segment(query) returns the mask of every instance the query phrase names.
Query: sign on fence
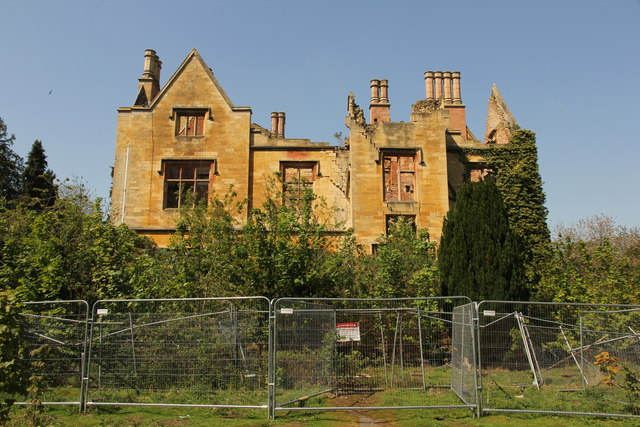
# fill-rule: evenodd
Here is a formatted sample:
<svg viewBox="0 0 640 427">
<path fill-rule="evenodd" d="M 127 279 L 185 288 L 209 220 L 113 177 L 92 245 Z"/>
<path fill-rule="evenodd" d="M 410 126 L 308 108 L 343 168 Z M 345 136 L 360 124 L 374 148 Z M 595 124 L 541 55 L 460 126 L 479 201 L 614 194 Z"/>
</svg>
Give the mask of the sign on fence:
<svg viewBox="0 0 640 427">
<path fill-rule="evenodd" d="M 337 341 L 339 342 L 343 342 L 360 341 L 360 333 L 359 322 L 349 322 L 345 323 L 336 323 Z"/>
</svg>

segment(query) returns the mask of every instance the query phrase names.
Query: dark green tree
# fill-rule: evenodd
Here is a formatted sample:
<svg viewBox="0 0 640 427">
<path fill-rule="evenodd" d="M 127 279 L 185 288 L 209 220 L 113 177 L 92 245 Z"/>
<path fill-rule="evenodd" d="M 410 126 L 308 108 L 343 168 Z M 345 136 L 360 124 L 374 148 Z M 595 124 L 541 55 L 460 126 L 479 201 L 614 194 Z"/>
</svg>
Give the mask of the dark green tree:
<svg viewBox="0 0 640 427">
<path fill-rule="evenodd" d="M 438 267 L 443 295 L 465 295 L 475 300 L 489 299 L 510 300 L 524 300 L 528 298 L 528 290 L 525 285 L 522 258 L 523 247 L 519 236 L 510 228 L 509 221 L 500 193 L 495 183 L 490 181 L 465 184 L 459 188 L 454 209 L 449 212 L 444 220 L 442 237 L 438 254 Z"/>
<path fill-rule="evenodd" d="M 544 205 L 546 199 L 539 170 L 535 133 L 524 129 L 517 129 L 511 138 L 509 143 L 493 150 L 489 156 L 489 163 L 493 171 L 492 176 L 500 190 L 511 226 L 522 238 L 524 246 L 524 260 L 526 268 L 527 285 L 532 289 L 539 281 L 539 267 L 545 263 L 549 256 L 550 233 L 547 223 L 548 210 Z"/>
<path fill-rule="evenodd" d="M 54 183 L 55 175 L 48 167 L 47 157 L 41 141 L 37 140 L 33 142 L 22 176 L 22 187 L 23 194 L 35 200 L 34 205 L 40 207 L 52 206 L 57 196 L 57 187 Z"/>
<path fill-rule="evenodd" d="M 6 200 L 14 200 L 21 192 L 21 176 L 23 165 L 23 161 L 21 157 L 14 152 L 12 148 L 15 137 L 13 134 L 9 136 L 7 132 L 7 126 L 0 117 L 0 198 Z"/>
</svg>

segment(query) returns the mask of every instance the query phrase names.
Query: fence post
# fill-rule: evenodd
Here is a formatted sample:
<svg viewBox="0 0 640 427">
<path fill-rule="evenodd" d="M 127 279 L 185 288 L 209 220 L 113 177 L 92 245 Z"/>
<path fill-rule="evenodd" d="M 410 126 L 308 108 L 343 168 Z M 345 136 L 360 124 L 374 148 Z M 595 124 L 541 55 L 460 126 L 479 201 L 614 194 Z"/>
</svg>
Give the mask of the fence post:
<svg viewBox="0 0 640 427">
<path fill-rule="evenodd" d="M 83 349 L 81 363 L 81 374 L 80 395 L 80 399 L 79 412 L 81 413 L 85 411 L 86 407 L 85 395 L 85 391 L 88 387 L 88 373 L 87 369 L 88 361 L 87 347 L 88 343 L 89 321 L 89 306 L 87 302 L 83 301 L 86 307 L 85 326 Z M 86 370 L 86 376 L 84 375 Z"/>
<path fill-rule="evenodd" d="M 276 299 L 272 299 L 269 304 L 268 338 L 268 394 L 268 417 L 271 419 L 275 419 L 275 322 L 276 318 L 275 313 L 275 307 Z"/>
<path fill-rule="evenodd" d="M 476 391 L 475 395 L 476 411 L 476 417 L 482 417 L 482 400 L 481 379 L 480 356 L 479 331 L 479 312 L 477 303 L 473 302 L 470 307 L 472 312 L 471 335 L 473 344 L 474 374 L 474 386 Z"/>
<path fill-rule="evenodd" d="M 418 314 L 418 324 L 419 340 L 420 350 L 421 368 L 423 387 L 424 390 L 426 390 L 426 383 L 424 363 L 423 346 L 422 334 L 421 323 L 421 316 L 420 307 L 418 304 L 417 316 Z"/>
</svg>

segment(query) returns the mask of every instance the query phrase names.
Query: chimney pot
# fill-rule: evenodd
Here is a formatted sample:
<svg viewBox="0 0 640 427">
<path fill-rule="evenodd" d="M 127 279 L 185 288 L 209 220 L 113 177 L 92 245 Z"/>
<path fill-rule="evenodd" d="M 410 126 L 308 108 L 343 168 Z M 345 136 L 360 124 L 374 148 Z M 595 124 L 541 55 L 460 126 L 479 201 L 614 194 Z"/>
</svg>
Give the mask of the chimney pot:
<svg viewBox="0 0 640 427">
<path fill-rule="evenodd" d="M 453 97 L 453 103 L 457 104 L 461 104 L 461 89 L 460 82 L 461 84 L 460 78 L 461 80 L 460 72 L 455 70 L 452 74 Z"/>
<path fill-rule="evenodd" d="M 379 102 L 382 103 L 387 104 L 389 103 L 388 94 L 388 81 L 387 79 L 384 79 L 380 80 L 380 97 Z"/>
<path fill-rule="evenodd" d="M 435 73 L 434 71 L 435 89 L 435 97 L 436 99 L 440 99 L 443 94 L 442 89 L 443 88 L 442 81 L 443 73 L 440 71 L 436 71 Z"/>
<path fill-rule="evenodd" d="M 371 88 L 371 104 L 376 104 L 380 102 L 380 80 L 376 79 L 372 79 L 370 84 Z"/>
<path fill-rule="evenodd" d="M 452 80 L 451 82 L 452 73 L 448 71 L 444 71 L 443 74 L 444 96 L 446 104 L 447 103 L 451 103 L 452 101 L 452 90 L 451 86 Z"/>
<path fill-rule="evenodd" d="M 275 137 L 277 137 L 278 123 L 278 113 L 276 112 L 272 112 L 271 115 L 271 135 Z"/>
<path fill-rule="evenodd" d="M 426 71 L 424 74 L 425 78 L 426 94 L 426 100 L 430 100 L 434 99 L 434 72 L 432 71 Z"/>
<path fill-rule="evenodd" d="M 285 113 L 283 112 L 279 112 L 277 113 L 278 119 L 278 129 L 277 133 L 279 138 L 284 138 L 285 126 Z"/>
</svg>

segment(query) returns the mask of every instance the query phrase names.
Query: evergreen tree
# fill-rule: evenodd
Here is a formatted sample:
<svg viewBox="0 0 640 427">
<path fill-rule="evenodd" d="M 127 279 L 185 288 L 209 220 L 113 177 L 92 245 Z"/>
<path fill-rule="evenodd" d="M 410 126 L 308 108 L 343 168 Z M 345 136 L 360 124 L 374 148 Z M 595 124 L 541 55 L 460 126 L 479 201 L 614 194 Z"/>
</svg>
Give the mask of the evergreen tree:
<svg viewBox="0 0 640 427">
<path fill-rule="evenodd" d="M 542 186 L 542 180 L 539 172 L 535 133 L 529 130 L 517 129 L 511 138 L 509 143 L 493 150 L 489 157 L 490 165 L 493 170 L 492 176 L 500 190 L 512 229 L 519 233 L 523 240 L 525 248 L 524 254 L 528 286 L 533 289 L 539 281 L 539 266 L 545 263 L 548 258 L 548 251 L 550 240 L 550 234 L 547 224 L 547 217 L 548 211 L 544 205 L 545 197 Z"/>
<path fill-rule="evenodd" d="M 37 199 L 36 204 L 41 207 L 54 205 L 57 194 L 57 187 L 53 182 L 55 178 L 55 174 L 48 168 L 48 164 L 45 152 L 40 140 L 36 140 L 33 144 L 27 160 L 25 168 L 22 175 L 23 193 L 33 199 Z"/>
<path fill-rule="evenodd" d="M 21 173 L 23 165 L 23 159 L 13 151 L 12 146 L 16 136 L 12 135 L 8 136 L 7 131 L 7 126 L 0 117 L 0 199 L 9 200 L 15 199 L 21 193 Z"/>
<path fill-rule="evenodd" d="M 463 184 L 458 191 L 455 207 L 445 217 L 440 247 L 438 253 L 438 267 L 443 295 L 465 295 L 475 300 L 488 299 L 511 300 L 522 300 L 528 298 L 528 291 L 524 283 L 524 274 L 522 260 L 522 244 L 518 235 L 510 228 L 507 214 L 498 189 L 494 181 Z"/>
</svg>

